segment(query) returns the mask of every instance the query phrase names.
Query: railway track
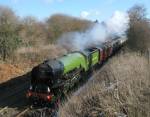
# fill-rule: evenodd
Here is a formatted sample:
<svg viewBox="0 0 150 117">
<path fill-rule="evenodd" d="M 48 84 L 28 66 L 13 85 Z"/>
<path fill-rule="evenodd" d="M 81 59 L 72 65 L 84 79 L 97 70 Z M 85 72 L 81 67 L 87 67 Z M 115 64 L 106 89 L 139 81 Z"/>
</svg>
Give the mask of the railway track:
<svg viewBox="0 0 150 117">
<path fill-rule="evenodd" d="M 0 110 L 0 112 L 1 114 L 4 110 L 8 109 L 8 106 L 5 107 Z"/>
<path fill-rule="evenodd" d="M 32 113 L 32 112 L 29 111 L 33 111 L 33 113 L 35 113 L 38 111 L 42 112 L 42 110 L 36 109 L 29 105 L 28 100 L 27 100 L 25 95 L 30 83 L 30 78 L 27 78 L 23 76 L 24 77 L 21 77 L 17 79 L 15 79 L 15 82 L 10 82 L 3 84 L 0 85 L 0 95 L 1 93 L 0 100 L 0 117 L 23 117 L 24 114 L 29 112 L 30 113 Z"/>
<path fill-rule="evenodd" d="M 24 75 L 7 82 L 0 85 L 0 95 L 1 93 L 0 100 L 0 117 L 20 117 L 26 112 L 29 110 L 29 107 L 26 107 L 29 105 L 26 99 L 25 94 L 29 86 L 30 81 L 29 80 L 29 75 Z"/>
<path fill-rule="evenodd" d="M 20 92 L 25 91 L 23 90 L 27 89 L 29 82 L 26 82 L 16 87 L 9 90 L 8 89 L 9 93 L 7 93 L 7 91 L 3 93 L 0 94 L 4 94 L 0 97 L 0 102 L 4 100 L 8 100 L 6 99 L 8 98 L 19 93 Z"/>
<path fill-rule="evenodd" d="M 27 108 L 17 114 L 16 117 L 22 117 L 25 113 L 31 109 L 30 107 L 28 108 Z"/>
<path fill-rule="evenodd" d="M 22 88 L 19 87 L 19 90 L 14 91 L 11 95 L 7 95 L 7 94 L 1 98 L 0 99 L 0 106 L 3 107 L 7 106 L 10 107 L 19 107 L 19 104 L 21 108 L 21 105 L 24 105 L 26 101 L 25 99 L 25 95 L 27 88 L 28 88 L 27 83 L 23 86 L 27 86 Z"/>
<path fill-rule="evenodd" d="M 8 110 L 9 109 L 8 106 L 5 107 L 0 110 L 0 117 L 10 116 L 11 117 L 12 116 L 17 117 L 21 117 L 27 112 L 31 109 L 30 107 L 26 108 L 21 111 L 19 111 L 12 115 L 11 114 L 9 115 L 7 114 L 6 116 L 6 113 Z"/>
<path fill-rule="evenodd" d="M 8 109 L 9 111 L 9 107 L 14 108 L 19 108 L 17 109 L 18 111 L 13 113 L 13 115 L 11 114 L 11 112 L 9 112 L 7 117 L 11 117 L 13 116 L 15 117 L 23 117 L 24 114 L 29 111 L 33 110 L 33 113 L 35 110 L 35 114 L 37 111 L 37 114 L 39 110 L 33 109 L 30 108 L 32 107 L 26 107 L 30 105 L 26 104 L 28 103 L 26 97 L 25 98 L 25 93 L 28 88 L 29 84 L 29 80 L 26 80 L 26 82 L 20 82 L 20 84 L 12 86 L 11 87 L 10 89 L 7 89 L 7 92 L 3 92 L 2 96 L 0 98 L 0 107 L 4 107 L 0 110 L 0 117 L 6 117 L 6 115 L 7 114 L 2 114 L 5 113 L 6 110 L 6 113 Z M 40 112 L 43 113 L 41 112 L 45 112 L 45 110 L 41 110 Z M 12 116 L 9 116 L 9 115 L 12 115 Z M 90 77 L 89 75 L 88 77 Z M 49 112 L 48 114 L 50 114 Z M 10 93 L 7 93 L 8 92 Z"/>
<path fill-rule="evenodd" d="M 30 82 L 30 78 L 25 78 L 23 75 L 23 80 L 21 80 L 18 78 L 15 82 L 3 85 L 4 84 L 0 85 L 0 92 L 1 96 L 0 97 L 0 117 L 13 117 L 11 116 L 17 117 L 21 117 L 27 112 L 31 110 L 35 111 L 37 109 L 31 109 L 31 106 L 30 108 L 28 103 L 27 102 L 27 98 L 26 100 L 25 94 L 28 88 Z M 8 112 L 8 116 L 2 114 L 6 112 L 5 111 L 9 110 L 9 108 L 13 108 L 14 110 L 16 109 L 18 110 L 14 112 L 12 116 L 12 114 Z M 76 91 L 80 88 L 79 87 L 75 90 L 73 90 L 77 93 L 80 91 Z M 101 67 L 100 65 L 100 68 L 105 65 L 105 63 L 107 63 L 106 61 Z M 92 76 L 87 76 L 90 77 Z M 81 86 L 83 85 L 82 83 Z M 26 77 L 28 77 L 27 75 Z"/>
</svg>

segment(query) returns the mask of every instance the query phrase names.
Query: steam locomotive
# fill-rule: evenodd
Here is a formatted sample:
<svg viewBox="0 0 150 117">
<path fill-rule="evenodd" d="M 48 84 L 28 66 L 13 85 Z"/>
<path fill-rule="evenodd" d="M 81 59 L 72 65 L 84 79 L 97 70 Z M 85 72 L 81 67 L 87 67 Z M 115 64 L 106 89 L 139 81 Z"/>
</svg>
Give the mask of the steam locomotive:
<svg viewBox="0 0 150 117">
<path fill-rule="evenodd" d="M 74 87 L 74 85 L 82 81 L 84 77 L 82 76 L 86 73 L 87 73 L 96 66 L 101 64 L 123 46 L 127 39 L 124 37 L 116 37 L 110 41 L 97 45 L 93 47 L 89 47 L 81 51 L 75 51 L 56 59 L 51 60 L 47 60 L 33 68 L 31 74 L 31 84 L 29 89 L 27 93 L 27 98 L 28 98 L 34 102 L 38 103 L 51 104 L 57 104 L 58 106 L 61 97 L 67 93 L 70 89 Z"/>
</svg>

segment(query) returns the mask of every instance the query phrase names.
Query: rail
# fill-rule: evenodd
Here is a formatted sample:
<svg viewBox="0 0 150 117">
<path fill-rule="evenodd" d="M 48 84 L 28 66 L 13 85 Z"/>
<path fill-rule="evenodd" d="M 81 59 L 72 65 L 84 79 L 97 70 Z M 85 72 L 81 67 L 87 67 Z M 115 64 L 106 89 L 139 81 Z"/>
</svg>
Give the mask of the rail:
<svg viewBox="0 0 150 117">
<path fill-rule="evenodd" d="M 18 117 L 22 117 L 22 115 L 24 115 L 28 110 L 29 112 L 30 108 L 26 108 L 26 109 L 20 112 L 15 116 Z"/>
</svg>

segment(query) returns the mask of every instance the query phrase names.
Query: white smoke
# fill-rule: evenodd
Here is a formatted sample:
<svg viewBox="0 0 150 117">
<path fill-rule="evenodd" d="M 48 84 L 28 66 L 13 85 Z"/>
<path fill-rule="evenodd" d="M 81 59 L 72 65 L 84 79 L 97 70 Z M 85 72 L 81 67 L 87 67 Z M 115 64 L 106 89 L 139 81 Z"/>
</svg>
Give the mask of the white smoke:
<svg viewBox="0 0 150 117">
<path fill-rule="evenodd" d="M 82 32 L 72 32 L 64 34 L 61 37 L 58 41 L 58 44 L 60 44 L 65 47 L 72 50 L 80 50 L 86 48 L 88 46 L 95 44 L 101 43 L 109 39 L 115 35 L 119 36 L 124 35 L 129 26 L 129 18 L 128 14 L 123 12 L 117 11 L 116 11 L 111 18 L 106 21 L 102 23 L 95 23 L 93 27 L 92 27 L 86 31 L 81 33 Z"/>
<path fill-rule="evenodd" d="M 107 21 L 106 22 L 108 32 L 111 34 L 115 33 L 120 36 L 120 35 L 124 34 L 127 29 L 128 29 L 129 25 L 129 18 L 128 14 L 123 12 L 117 11 L 116 11 L 111 18 Z"/>
</svg>

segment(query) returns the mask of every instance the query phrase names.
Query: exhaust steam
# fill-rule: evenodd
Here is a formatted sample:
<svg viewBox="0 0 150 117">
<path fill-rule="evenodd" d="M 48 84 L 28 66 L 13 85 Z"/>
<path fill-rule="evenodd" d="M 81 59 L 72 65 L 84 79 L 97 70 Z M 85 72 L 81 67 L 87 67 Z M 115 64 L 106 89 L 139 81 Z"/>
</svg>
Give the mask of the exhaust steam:
<svg viewBox="0 0 150 117">
<path fill-rule="evenodd" d="M 129 18 L 128 14 L 124 12 L 116 11 L 112 16 L 111 18 L 106 21 L 105 21 L 101 23 L 96 23 L 89 29 L 84 32 L 71 32 L 63 34 L 58 40 L 57 44 L 58 44 L 64 47 L 68 50 L 80 50 L 84 49 L 89 46 L 104 42 L 111 39 L 115 36 L 120 36 L 124 35 L 129 27 Z"/>
</svg>

